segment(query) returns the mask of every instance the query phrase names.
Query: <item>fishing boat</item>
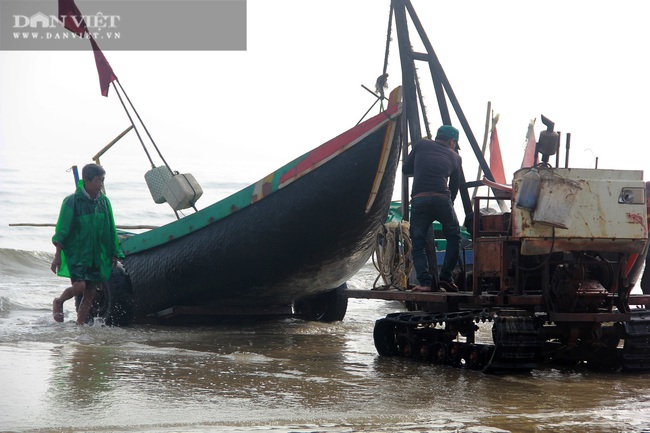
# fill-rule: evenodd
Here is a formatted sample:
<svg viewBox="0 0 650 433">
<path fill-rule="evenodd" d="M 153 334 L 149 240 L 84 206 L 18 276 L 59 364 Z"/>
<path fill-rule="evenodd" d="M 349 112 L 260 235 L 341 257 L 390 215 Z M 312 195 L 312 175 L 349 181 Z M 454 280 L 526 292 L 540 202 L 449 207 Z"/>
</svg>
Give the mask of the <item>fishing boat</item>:
<svg viewBox="0 0 650 433">
<path fill-rule="evenodd" d="M 345 283 L 368 261 L 375 245 L 376 233 L 388 216 L 400 152 L 399 129 L 401 110 L 401 88 L 392 91 L 385 110 L 299 157 L 255 183 L 222 200 L 166 225 L 122 239 L 121 244 L 125 257 L 100 295 L 93 316 L 103 317 L 108 324 L 122 325 L 141 320 L 168 321 L 247 316 L 294 315 L 311 320 L 333 321 L 342 319 L 346 310 Z"/>
<path fill-rule="evenodd" d="M 379 113 L 283 166 L 257 182 L 216 203 L 200 210 L 194 205 L 203 192 L 191 174 L 174 173 L 167 164 L 155 168 L 138 127 L 138 123 L 157 151 L 155 142 L 86 24 L 84 16 L 72 0 L 59 2 L 59 16 L 65 29 L 90 41 L 96 63 L 102 95 L 107 97 L 111 84 L 153 166 L 144 176 L 155 203 L 167 202 L 175 212 L 192 207 L 195 212 L 163 226 L 122 238 L 121 247 L 125 257 L 97 296 L 90 317 L 102 317 L 107 324 L 122 325 L 138 320 L 177 320 L 182 317 L 200 318 L 283 315 L 289 314 L 312 320 L 332 321 L 343 319 L 347 308 L 346 283 L 369 259 L 375 246 L 377 232 L 386 219 L 392 197 L 401 146 L 399 133 L 402 95 L 401 86 L 384 97 L 383 86 L 378 84 L 375 104 L 381 100 Z"/>
</svg>

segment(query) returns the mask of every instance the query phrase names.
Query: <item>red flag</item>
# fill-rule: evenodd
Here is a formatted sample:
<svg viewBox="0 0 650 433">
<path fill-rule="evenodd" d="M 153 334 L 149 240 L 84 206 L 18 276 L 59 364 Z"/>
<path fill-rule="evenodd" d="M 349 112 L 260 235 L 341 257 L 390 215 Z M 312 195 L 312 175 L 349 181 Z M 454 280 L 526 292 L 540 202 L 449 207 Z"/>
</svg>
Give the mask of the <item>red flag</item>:
<svg viewBox="0 0 650 433">
<path fill-rule="evenodd" d="M 505 184 L 506 180 L 505 174 L 499 142 L 496 126 L 495 125 L 492 129 L 490 141 L 489 145 L 490 157 L 490 170 L 494 178 L 494 181 L 498 183 Z"/>
<path fill-rule="evenodd" d="M 84 18 L 73 0 L 58 0 L 59 12 L 59 17 L 65 28 L 79 36 L 83 36 L 88 30 Z"/>
<path fill-rule="evenodd" d="M 101 94 L 106 97 L 108 94 L 109 86 L 111 82 L 117 79 L 110 65 L 95 41 L 91 36 L 90 40 L 94 53 L 96 65 L 98 72 L 100 84 Z"/>
<path fill-rule="evenodd" d="M 529 124 L 527 136 L 527 141 L 524 156 L 522 163 L 521 168 L 528 167 L 532 167 L 535 161 L 536 147 L 536 142 L 534 130 L 534 119 Z"/>
</svg>

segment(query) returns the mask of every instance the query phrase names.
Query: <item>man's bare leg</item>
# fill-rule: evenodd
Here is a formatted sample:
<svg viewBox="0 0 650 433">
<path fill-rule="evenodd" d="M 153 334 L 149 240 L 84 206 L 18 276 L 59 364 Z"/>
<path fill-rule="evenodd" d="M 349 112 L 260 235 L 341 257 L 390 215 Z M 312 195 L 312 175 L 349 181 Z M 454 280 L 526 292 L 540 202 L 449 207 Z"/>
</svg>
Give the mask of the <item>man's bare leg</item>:
<svg viewBox="0 0 650 433">
<path fill-rule="evenodd" d="M 53 307 L 52 311 L 53 313 L 53 317 L 56 322 L 64 322 L 63 303 L 59 301 L 59 298 L 54 298 L 53 303 Z"/>
<path fill-rule="evenodd" d="M 53 317 L 55 321 L 59 322 L 63 322 L 64 318 L 63 309 L 63 303 L 68 300 L 75 296 L 84 292 L 86 288 L 86 284 L 85 281 L 75 281 L 71 286 L 65 289 L 59 297 L 53 300 Z"/>
<path fill-rule="evenodd" d="M 77 316 L 77 324 L 81 325 L 85 324 L 88 315 L 92 307 L 92 304 L 97 291 L 97 290 L 94 286 L 87 288 L 83 291 L 83 297 L 78 309 Z"/>
</svg>

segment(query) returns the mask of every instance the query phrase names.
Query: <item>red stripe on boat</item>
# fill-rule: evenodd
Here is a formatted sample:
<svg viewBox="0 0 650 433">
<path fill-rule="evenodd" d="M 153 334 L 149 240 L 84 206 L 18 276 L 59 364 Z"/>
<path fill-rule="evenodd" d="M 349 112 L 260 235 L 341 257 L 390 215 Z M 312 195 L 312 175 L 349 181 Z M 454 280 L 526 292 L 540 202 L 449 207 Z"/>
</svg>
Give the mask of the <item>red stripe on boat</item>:
<svg viewBox="0 0 650 433">
<path fill-rule="evenodd" d="M 325 160 L 338 153 L 347 146 L 354 142 L 364 135 L 378 126 L 388 121 L 390 117 L 399 109 L 398 105 L 390 107 L 385 111 L 343 133 L 323 144 L 315 149 L 294 167 L 283 175 L 280 180 L 280 185 L 292 179 L 300 176 Z"/>
</svg>

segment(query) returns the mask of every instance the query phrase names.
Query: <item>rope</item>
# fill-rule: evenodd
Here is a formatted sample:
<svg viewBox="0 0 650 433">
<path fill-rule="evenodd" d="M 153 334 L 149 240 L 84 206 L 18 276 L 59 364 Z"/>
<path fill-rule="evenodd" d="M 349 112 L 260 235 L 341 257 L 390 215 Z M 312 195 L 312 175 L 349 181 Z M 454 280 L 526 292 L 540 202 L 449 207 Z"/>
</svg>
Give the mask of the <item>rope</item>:
<svg viewBox="0 0 650 433">
<path fill-rule="evenodd" d="M 382 76 L 388 76 L 387 71 L 388 62 L 390 47 L 392 28 L 393 12 L 393 8 L 391 4 L 389 15 L 387 34 L 385 54 L 384 61 L 383 71 Z"/>
<path fill-rule="evenodd" d="M 388 87 L 387 80 L 389 75 L 387 72 L 388 62 L 390 50 L 390 46 L 392 29 L 393 13 L 393 8 L 391 4 L 389 14 L 388 25 L 386 39 L 386 43 L 384 60 L 382 74 L 377 79 L 375 84 L 376 92 L 379 96 L 380 102 L 381 100 L 380 107 L 381 111 L 385 110 L 383 106 L 384 93 L 384 89 Z"/>
<path fill-rule="evenodd" d="M 386 44 L 384 60 L 382 74 L 376 79 L 375 88 L 375 93 L 379 95 L 379 99 L 381 100 L 385 99 L 384 94 L 384 89 L 388 87 L 387 81 L 389 74 L 387 73 L 388 61 L 390 51 L 390 47 L 392 28 L 393 7 L 391 5 L 389 13 L 388 26 L 386 40 Z M 382 102 L 382 111 L 383 109 L 383 100 Z"/>
<path fill-rule="evenodd" d="M 408 288 L 408 281 L 413 265 L 412 261 L 410 257 L 412 247 L 409 232 L 410 224 L 407 222 L 393 222 L 383 225 L 377 234 L 377 240 L 375 250 L 372 257 L 373 264 L 379 273 L 373 284 L 373 290 L 386 290 L 390 289 L 405 290 Z M 377 285 L 380 278 L 383 280 L 384 285 L 379 287 Z"/>
<path fill-rule="evenodd" d="M 375 92 L 362 85 L 363 88 L 367 90 L 377 98 L 372 105 L 356 124 L 359 125 L 379 101 L 380 103 L 380 111 L 385 113 L 383 102 L 386 98 L 384 94 L 384 89 L 388 87 L 387 80 L 389 75 L 387 71 L 392 29 L 393 12 L 393 8 L 391 4 L 389 15 L 385 54 L 382 74 L 376 79 L 375 86 Z M 392 119 L 388 116 L 391 121 Z"/>
</svg>

